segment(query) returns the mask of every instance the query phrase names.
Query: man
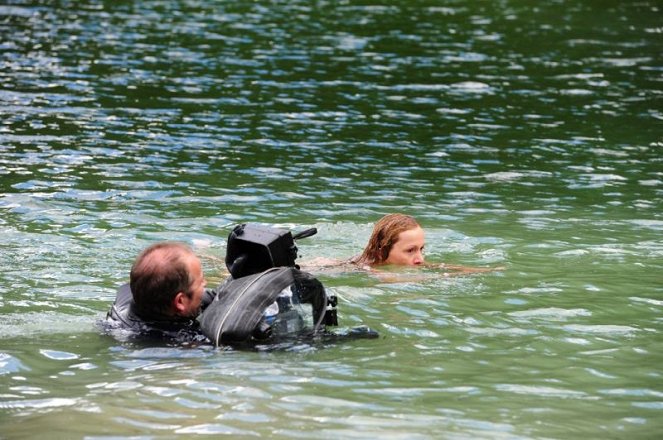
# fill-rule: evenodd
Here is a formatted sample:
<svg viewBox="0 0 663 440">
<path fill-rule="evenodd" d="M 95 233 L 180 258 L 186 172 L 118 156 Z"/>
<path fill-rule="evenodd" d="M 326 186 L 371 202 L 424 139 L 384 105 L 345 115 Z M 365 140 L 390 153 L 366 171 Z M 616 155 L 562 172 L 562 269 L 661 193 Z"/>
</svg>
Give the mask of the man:
<svg viewBox="0 0 663 440">
<path fill-rule="evenodd" d="M 215 344 L 241 344 L 269 339 L 274 334 L 295 334 L 307 330 L 304 319 L 308 314 L 301 310 L 304 304 L 310 305 L 313 319 L 308 324 L 315 334 L 326 325 L 336 325 L 335 309 L 328 310 L 328 306 L 335 306 L 335 301 L 330 301 L 321 282 L 311 275 L 289 266 L 276 266 L 266 270 L 234 279 L 230 277 L 215 290 L 205 289 L 206 284 L 200 261 L 188 246 L 174 242 L 162 242 L 150 246 L 139 254 L 131 269 L 129 283 L 120 287 L 115 302 L 106 316 L 105 327 L 116 337 L 153 337 L 181 342 L 204 342 L 213 340 Z"/>
<path fill-rule="evenodd" d="M 133 330 L 141 334 L 188 339 L 200 335 L 196 319 L 203 309 L 209 305 L 216 295 L 215 291 L 205 289 L 206 285 L 200 261 L 190 248 L 184 244 L 175 242 L 160 242 L 150 246 L 139 254 L 132 267 L 130 274 L 130 283 L 122 286 L 119 290 L 114 304 L 107 315 L 107 322 L 112 323 L 114 327 Z"/>
</svg>

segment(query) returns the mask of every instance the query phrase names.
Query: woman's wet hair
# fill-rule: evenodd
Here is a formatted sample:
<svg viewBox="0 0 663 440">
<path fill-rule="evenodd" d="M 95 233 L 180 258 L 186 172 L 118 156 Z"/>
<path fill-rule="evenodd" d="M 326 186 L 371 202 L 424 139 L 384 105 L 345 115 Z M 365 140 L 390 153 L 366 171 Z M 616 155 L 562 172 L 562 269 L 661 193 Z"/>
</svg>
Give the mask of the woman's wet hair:
<svg viewBox="0 0 663 440">
<path fill-rule="evenodd" d="M 394 213 L 383 216 L 375 225 L 373 231 L 363 252 L 360 256 L 352 261 L 357 264 L 374 265 L 382 264 L 386 261 L 393 246 L 398 240 L 399 236 L 402 232 L 420 227 L 417 221 L 411 216 L 399 213 Z"/>
</svg>

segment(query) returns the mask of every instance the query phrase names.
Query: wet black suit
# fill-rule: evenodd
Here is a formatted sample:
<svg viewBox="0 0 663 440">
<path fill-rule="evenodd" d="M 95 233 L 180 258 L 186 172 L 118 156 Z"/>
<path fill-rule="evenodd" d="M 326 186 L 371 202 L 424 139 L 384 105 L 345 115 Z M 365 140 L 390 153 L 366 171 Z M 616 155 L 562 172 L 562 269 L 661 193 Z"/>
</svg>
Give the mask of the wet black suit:
<svg viewBox="0 0 663 440">
<path fill-rule="evenodd" d="M 180 341 L 206 341 L 205 337 L 201 332 L 199 323 L 196 319 L 176 317 L 169 317 L 162 320 L 144 320 L 136 314 L 134 301 L 130 287 L 128 283 L 121 286 L 118 290 L 115 301 L 108 313 L 104 325 L 109 330 L 118 329 L 130 331 L 137 337 L 142 337 L 162 339 L 172 339 Z M 205 289 L 201 303 L 201 311 L 207 308 L 215 298 L 218 293 L 218 289 Z"/>
<path fill-rule="evenodd" d="M 217 288 L 205 290 L 201 303 L 201 313 L 197 319 L 170 317 L 166 317 L 162 320 L 144 320 L 136 314 L 133 297 L 128 283 L 119 288 L 116 299 L 103 324 L 109 333 L 120 329 L 122 338 L 126 338 L 128 330 L 130 337 L 138 339 L 159 339 L 182 343 L 192 342 L 197 343 L 232 344 L 240 344 L 251 341 L 265 341 L 267 337 L 272 339 L 271 332 L 258 335 L 257 330 L 263 331 L 259 325 L 266 307 L 275 300 L 285 286 L 293 285 L 293 294 L 299 298 L 297 302 L 311 304 L 314 320 L 311 324 L 313 331 L 298 332 L 296 336 L 321 336 L 330 340 L 354 338 L 374 338 L 379 336 L 376 332 L 364 326 L 353 328 L 341 333 L 329 333 L 324 329 L 324 325 L 338 325 L 334 323 L 326 323 L 326 309 L 328 305 L 328 299 L 321 283 L 310 274 L 291 268 L 279 268 L 234 280 L 230 277 Z"/>
</svg>

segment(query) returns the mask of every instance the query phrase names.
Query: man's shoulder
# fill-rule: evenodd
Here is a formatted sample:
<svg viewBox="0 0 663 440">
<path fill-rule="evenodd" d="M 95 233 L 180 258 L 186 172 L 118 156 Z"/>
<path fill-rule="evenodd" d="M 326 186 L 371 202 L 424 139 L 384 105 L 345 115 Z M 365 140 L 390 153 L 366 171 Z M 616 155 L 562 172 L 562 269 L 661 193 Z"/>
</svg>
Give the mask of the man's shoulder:
<svg viewBox="0 0 663 440">
<path fill-rule="evenodd" d="M 122 339 L 162 339 L 179 340 L 187 342 L 205 337 L 200 333 L 198 321 L 192 319 L 182 320 L 160 320 L 154 321 L 144 320 L 135 313 L 133 298 L 128 282 L 118 288 L 116 298 L 107 315 L 103 326 L 106 331 L 113 335 L 121 332 Z"/>
</svg>

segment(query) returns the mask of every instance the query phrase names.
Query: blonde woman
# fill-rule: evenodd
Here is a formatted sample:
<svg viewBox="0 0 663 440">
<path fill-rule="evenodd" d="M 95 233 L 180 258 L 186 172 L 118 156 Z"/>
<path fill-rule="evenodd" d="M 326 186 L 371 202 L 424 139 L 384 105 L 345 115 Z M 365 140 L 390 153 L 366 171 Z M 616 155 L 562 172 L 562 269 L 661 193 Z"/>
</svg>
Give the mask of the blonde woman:
<svg viewBox="0 0 663 440">
<path fill-rule="evenodd" d="M 423 229 L 413 217 L 405 214 L 395 213 L 383 216 L 374 226 L 372 233 L 366 246 L 361 254 L 344 261 L 318 258 L 301 265 L 308 270 L 342 268 L 366 269 L 374 272 L 381 266 L 405 266 L 433 268 L 443 269 L 443 276 L 499 270 L 504 268 L 478 268 L 444 264 L 426 264 L 424 255 L 425 239 L 425 234 Z"/>
</svg>

